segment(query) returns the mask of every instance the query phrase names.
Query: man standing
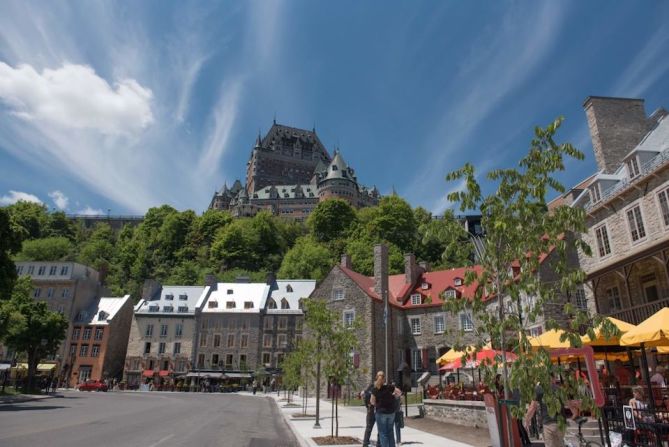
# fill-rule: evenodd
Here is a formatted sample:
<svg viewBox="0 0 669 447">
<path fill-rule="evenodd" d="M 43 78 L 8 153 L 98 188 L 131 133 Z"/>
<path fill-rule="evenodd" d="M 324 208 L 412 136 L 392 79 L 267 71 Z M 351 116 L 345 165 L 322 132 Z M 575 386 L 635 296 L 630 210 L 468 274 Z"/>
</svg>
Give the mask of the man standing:
<svg viewBox="0 0 669 447">
<path fill-rule="evenodd" d="M 370 443 L 370 438 L 375 422 L 375 409 L 370 401 L 374 385 L 372 381 L 363 393 L 363 398 L 364 404 L 366 408 L 366 426 L 363 441 L 363 447 L 369 447 Z"/>
<path fill-rule="evenodd" d="M 557 415 L 564 410 L 561 404 L 559 413 L 551 416 L 548 411 L 547 407 L 544 402 L 544 391 L 541 385 L 537 384 L 535 391 L 535 398 L 530 404 L 525 419 L 525 427 L 529 428 L 532 418 L 536 412 L 537 408 L 540 408 L 543 420 L 543 434 L 545 447 L 564 447 L 564 431 L 559 428 L 557 421 Z M 553 384 L 551 389 L 556 392 L 557 385 Z"/>
</svg>

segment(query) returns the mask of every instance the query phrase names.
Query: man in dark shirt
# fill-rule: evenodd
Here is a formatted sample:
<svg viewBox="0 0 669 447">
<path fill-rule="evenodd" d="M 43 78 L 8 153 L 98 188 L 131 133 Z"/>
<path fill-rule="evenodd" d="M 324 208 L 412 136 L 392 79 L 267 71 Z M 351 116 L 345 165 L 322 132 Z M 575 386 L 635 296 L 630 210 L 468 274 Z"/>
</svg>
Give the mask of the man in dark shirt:
<svg viewBox="0 0 669 447">
<path fill-rule="evenodd" d="M 366 415 L 366 426 L 363 441 L 363 447 L 369 447 L 370 443 L 370 438 L 375 422 L 375 409 L 373 405 L 371 405 L 370 399 L 374 388 L 374 384 L 370 383 L 363 393 L 364 404 L 367 410 Z"/>
<path fill-rule="evenodd" d="M 544 401 L 544 391 L 541 385 L 537 384 L 535 391 L 535 398 L 530 405 L 525 420 L 525 426 L 528 427 L 531 420 L 539 407 L 540 409 L 543 421 L 543 434 L 545 447 L 564 447 L 564 431 L 559 428 L 557 421 L 557 414 L 551 416 Z M 557 392 L 557 385 L 553 384 L 551 388 L 553 392 Z M 563 411 L 562 407 L 559 411 Z"/>
</svg>

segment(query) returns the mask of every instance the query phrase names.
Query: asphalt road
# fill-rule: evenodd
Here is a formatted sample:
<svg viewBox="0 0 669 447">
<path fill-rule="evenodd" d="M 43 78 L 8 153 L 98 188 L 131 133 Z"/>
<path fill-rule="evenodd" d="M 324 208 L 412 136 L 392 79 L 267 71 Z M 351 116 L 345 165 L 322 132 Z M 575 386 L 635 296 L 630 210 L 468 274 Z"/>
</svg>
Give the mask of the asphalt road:
<svg viewBox="0 0 669 447">
<path fill-rule="evenodd" d="M 0 405 L 0 447 L 22 446 L 77 447 L 131 446 L 144 447 L 200 446 L 261 447 L 295 447 L 299 445 L 271 398 L 230 394 L 172 393 L 133 393 L 113 392 L 105 393 L 65 392 L 62 397 L 9 405 Z"/>
</svg>

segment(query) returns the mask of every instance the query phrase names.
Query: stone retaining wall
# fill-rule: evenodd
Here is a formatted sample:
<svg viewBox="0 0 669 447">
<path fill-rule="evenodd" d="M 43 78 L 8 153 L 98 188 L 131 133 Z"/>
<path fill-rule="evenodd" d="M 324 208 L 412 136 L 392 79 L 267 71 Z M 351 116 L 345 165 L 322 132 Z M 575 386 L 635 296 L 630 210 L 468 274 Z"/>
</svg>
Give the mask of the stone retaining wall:
<svg viewBox="0 0 669 447">
<path fill-rule="evenodd" d="M 425 399 L 424 402 L 426 417 L 443 422 L 465 426 L 483 428 L 488 428 L 485 405 L 483 401 L 466 401 L 441 399 L 437 400 L 433 399 Z"/>
</svg>

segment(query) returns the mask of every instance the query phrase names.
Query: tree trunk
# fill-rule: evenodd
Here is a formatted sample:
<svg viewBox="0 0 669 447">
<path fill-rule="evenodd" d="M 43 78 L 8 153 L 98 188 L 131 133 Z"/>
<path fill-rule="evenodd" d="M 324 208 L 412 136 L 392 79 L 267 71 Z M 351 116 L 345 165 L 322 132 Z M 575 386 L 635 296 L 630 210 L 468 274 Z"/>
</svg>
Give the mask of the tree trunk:
<svg viewBox="0 0 669 447">
<path fill-rule="evenodd" d="M 37 369 L 37 365 L 39 360 L 35 352 L 30 350 L 28 353 L 28 374 L 27 378 L 26 389 L 24 392 L 28 393 L 32 392 L 34 388 L 34 384 L 35 374 Z"/>
<path fill-rule="evenodd" d="M 336 425 L 335 432 L 335 436 L 338 437 L 338 393 L 336 393 L 335 396 L 335 421 Z"/>
<path fill-rule="evenodd" d="M 331 395 L 331 415 L 333 418 L 333 420 L 331 426 L 331 436 L 334 437 L 334 418 L 335 400 L 334 395 Z M 329 385 L 330 390 L 332 390 L 332 384 Z"/>
</svg>

